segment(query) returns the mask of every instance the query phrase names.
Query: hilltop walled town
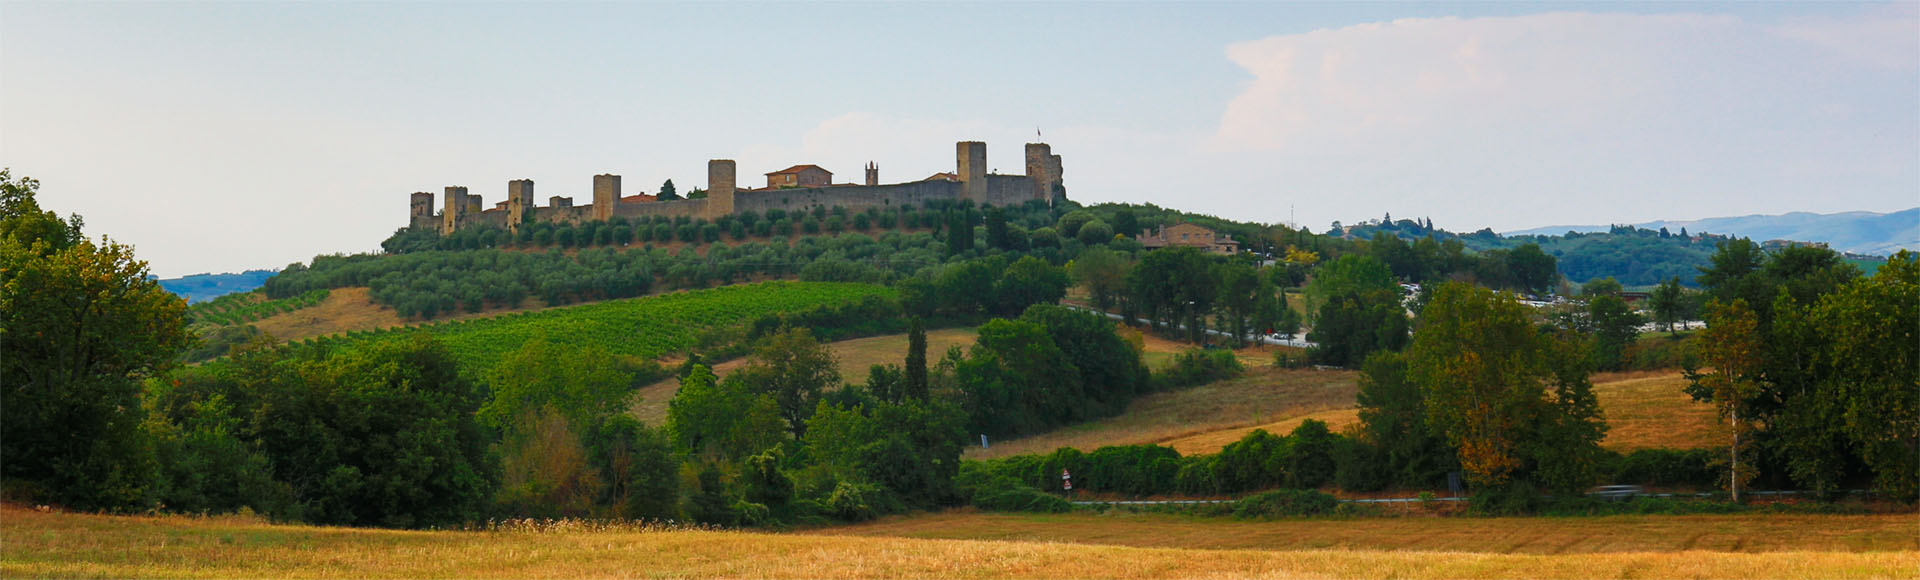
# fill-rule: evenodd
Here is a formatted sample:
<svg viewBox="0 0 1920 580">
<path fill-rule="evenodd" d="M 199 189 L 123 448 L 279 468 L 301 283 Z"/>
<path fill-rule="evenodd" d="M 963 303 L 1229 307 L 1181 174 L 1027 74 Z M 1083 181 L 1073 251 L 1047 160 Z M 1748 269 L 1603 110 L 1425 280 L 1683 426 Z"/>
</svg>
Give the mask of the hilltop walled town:
<svg viewBox="0 0 1920 580">
<path fill-rule="evenodd" d="M 592 204 L 575 206 L 572 197 L 552 196 L 546 206 L 537 206 L 533 180 L 509 181 L 506 199 L 487 209 L 481 195 L 469 194 L 467 186 L 446 186 L 441 210 L 437 213 L 432 192 L 413 192 L 409 211 L 410 225 L 422 229 L 436 229 L 444 235 L 467 227 L 494 227 L 516 232 L 521 224 L 531 222 L 576 223 L 645 216 L 713 218 L 748 211 L 803 210 L 818 206 L 857 209 L 923 204 L 932 200 L 970 200 L 978 204 L 1004 206 L 1036 200 L 1048 201 L 1063 194 L 1061 160 L 1046 143 L 1025 144 L 1025 175 L 1007 175 L 988 173 L 985 142 L 965 141 L 956 144 L 956 172 L 939 173 L 918 181 L 880 184 L 877 165 L 866 165 L 864 184 L 832 183 L 832 173 L 816 165 L 798 165 L 768 174 L 765 188 L 740 187 L 734 160 L 709 160 L 706 197 L 697 199 L 663 200 L 651 195 L 622 196 L 620 175 L 605 174 L 593 176 Z"/>
</svg>

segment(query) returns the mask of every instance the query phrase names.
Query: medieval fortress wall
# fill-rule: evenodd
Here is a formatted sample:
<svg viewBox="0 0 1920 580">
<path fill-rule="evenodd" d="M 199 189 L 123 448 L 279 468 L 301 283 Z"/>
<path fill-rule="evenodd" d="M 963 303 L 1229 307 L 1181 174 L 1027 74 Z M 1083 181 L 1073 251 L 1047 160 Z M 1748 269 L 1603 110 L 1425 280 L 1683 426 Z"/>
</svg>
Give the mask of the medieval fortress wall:
<svg viewBox="0 0 1920 580">
<path fill-rule="evenodd" d="M 413 227 L 437 230 L 444 235 L 466 227 L 493 227 L 515 231 L 522 223 L 575 223 L 650 216 L 715 218 L 747 211 L 762 213 L 775 209 L 796 211 L 838 206 L 858 211 L 868 208 L 889 209 L 905 205 L 919 206 L 933 200 L 970 200 L 978 204 L 1001 206 L 1016 205 L 1033 200 L 1051 200 L 1061 187 L 1061 159 L 1044 143 L 1026 144 L 1026 175 L 987 174 L 985 142 L 959 142 L 956 147 L 956 171 L 913 182 L 877 184 L 877 168 L 868 165 L 865 184 L 837 184 L 803 187 L 740 189 L 734 160 L 711 160 L 708 165 L 707 198 L 661 202 L 650 196 L 622 197 L 620 175 L 594 175 L 591 204 L 575 206 L 571 197 L 551 196 L 546 206 L 537 206 L 532 180 L 510 180 L 506 200 L 490 208 L 463 186 L 448 186 L 437 214 L 432 193 L 419 192 L 411 194 L 410 223 Z"/>
</svg>

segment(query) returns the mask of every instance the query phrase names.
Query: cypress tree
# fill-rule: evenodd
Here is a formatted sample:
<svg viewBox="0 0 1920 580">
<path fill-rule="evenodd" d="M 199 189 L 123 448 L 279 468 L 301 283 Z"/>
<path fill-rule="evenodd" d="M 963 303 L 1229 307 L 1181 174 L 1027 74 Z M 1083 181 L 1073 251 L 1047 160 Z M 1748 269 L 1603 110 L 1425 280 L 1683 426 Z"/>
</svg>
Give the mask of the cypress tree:
<svg viewBox="0 0 1920 580">
<path fill-rule="evenodd" d="M 909 350 L 905 362 L 906 371 L 905 390 L 908 397 L 923 401 L 928 398 L 927 340 L 920 318 L 914 317 L 909 320 Z"/>
</svg>

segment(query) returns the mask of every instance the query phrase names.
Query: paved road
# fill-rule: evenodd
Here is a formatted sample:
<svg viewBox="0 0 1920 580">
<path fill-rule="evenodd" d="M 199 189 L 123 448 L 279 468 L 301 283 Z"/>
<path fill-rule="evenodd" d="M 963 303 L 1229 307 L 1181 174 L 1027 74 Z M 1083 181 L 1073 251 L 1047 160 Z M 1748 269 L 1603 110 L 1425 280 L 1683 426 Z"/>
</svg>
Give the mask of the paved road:
<svg viewBox="0 0 1920 580">
<path fill-rule="evenodd" d="M 1266 344 L 1304 348 L 1311 348 L 1317 345 L 1312 342 L 1300 339 L 1286 339 L 1264 336 L 1257 336 L 1253 340 Z M 1064 305 L 1068 307 L 1100 314 L 1116 320 L 1126 321 L 1124 316 L 1076 305 Z M 1231 334 L 1207 328 L 1206 333 L 1213 336 L 1231 339 Z M 1184 330 L 1184 326 L 1175 324 L 1174 328 Z"/>
</svg>

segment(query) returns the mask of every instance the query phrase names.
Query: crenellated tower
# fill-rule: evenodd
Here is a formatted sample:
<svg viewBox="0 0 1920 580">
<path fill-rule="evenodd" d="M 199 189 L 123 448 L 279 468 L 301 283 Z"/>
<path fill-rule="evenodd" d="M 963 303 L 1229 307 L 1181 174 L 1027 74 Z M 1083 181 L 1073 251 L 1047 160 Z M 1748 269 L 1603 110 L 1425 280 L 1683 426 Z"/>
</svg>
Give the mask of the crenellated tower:
<svg viewBox="0 0 1920 580">
<path fill-rule="evenodd" d="M 534 181 L 529 179 L 511 180 L 508 185 L 506 226 L 509 232 L 518 233 L 520 225 L 525 222 L 527 216 L 535 207 Z"/>
<path fill-rule="evenodd" d="M 444 206 L 442 211 L 443 225 L 441 231 L 442 235 L 449 235 L 458 229 L 461 224 L 461 219 L 469 207 L 469 201 L 468 188 L 461 186 L 447 186 L 444 191 L 443 202 Z"/>
<path fill-rule="evenodd" d="M 410 227 L 418 229 L 432 227 L 437 228 L 440 224 L 434 223 L 433 208 L 433 194 L 429 192 L 414 192 L 410 198 L 409 223 Z"/>
</svg>

